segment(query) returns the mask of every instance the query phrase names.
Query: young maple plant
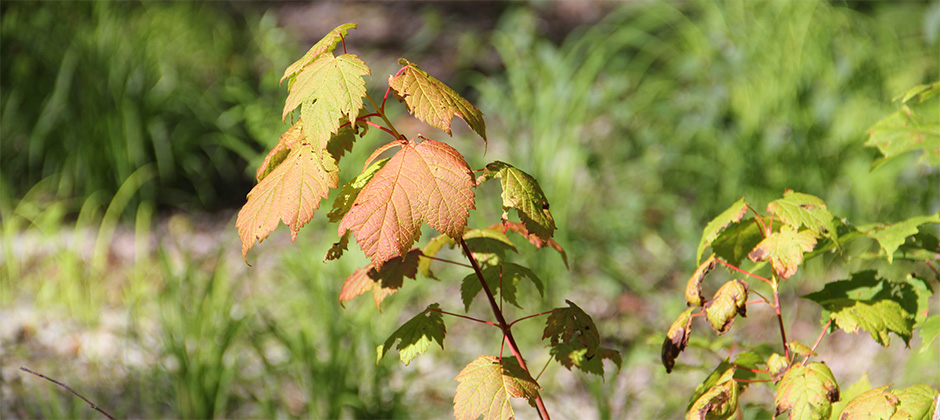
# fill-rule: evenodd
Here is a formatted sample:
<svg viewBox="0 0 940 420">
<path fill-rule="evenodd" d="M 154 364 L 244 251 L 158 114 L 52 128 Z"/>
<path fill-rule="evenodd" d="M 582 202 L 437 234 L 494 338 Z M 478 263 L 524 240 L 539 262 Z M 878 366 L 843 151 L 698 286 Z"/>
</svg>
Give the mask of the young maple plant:
<svg viewBox="0 0 940 420">
<path fill-rule="evenodd" d="M 680 314 L 668 331 L 662 349 L 662 361 L 668 373 L 672 371 L 681 352 L 688 346 L 694 318 L 702 317 L 719 336 L 728 332 L 738 315 L 744 318 L 750 305 L 768 305 L 774 309 L 781 339 L 780 352 L 765 344 L 752 348 L 734 344 L 735 355 L 724 359 L 696 389 L 687 406 L 687 419 L 724 419 L 736 416 L 739 395 L 753 384 L 775 385 L 774 417 L 785 414 L 790 419 L 939 419 L 938 390 L 926 383 L 888 391 L 888 385 L 873 389 L 865 375 L 856 385 L 841 390 L 830 368 L 822 361 L 811 361 L 824 337 L 841 329 L 847 333 L 866 332 L 879 344 L 887 348 L 893 333 L 909 345 L 916 329 L 923 340 L 921 351 L 926 351 L 940 331 L 940 315 L 928 316 L 932 284 L 940 279 L 937 263 L 940 258 L 940 240 L 923 227 L 940 223 L 940 214 L 915 217 L 899 222 L 855 226 L 833 216 L 821 198 L 788 190 L 761 214 L 742 198 L 705 226 L 697 254 L 700 264 L 686 284 L 685 297 L 690 308 Z M 907 152 L 922 151 L 921 164 L 940 165 L 940 110 L 938 106 L 940 83 L 916 86 L 901 98 L 901 109 L 872 126 L 866 145 L 878 148 L 884 156 L 874 166 Z M 791 287 L 800 266 L 806 261 L 834 251 L 859 266 L 847 279 L 829 282 L 821 290 L 802 296 L 822 306 L 822 328 L 815 342 L 789 340 L 781 313 L 783 306 L 779 292 L 781 286 Z M 702 292 L 705 279 L 718 264 L 743 277 L 725 282 L 709 301 Z M 740 268 L 748 259 L 753 267 L 749 270 Z M 702 261 L 708 247 L 714 252 Z M 751 210 L 753 217 L 743 218 Z"/>
<path fill-rule="evenodd" d="M 337 163 L 370 126 L 391 135 L 392 141 L 376 149 L 364 163 L 362 172 L 340 189 L 327 218 L 338 225 L 339 240 L 328 251 L 325 261 L 342 257 L 352 234 L 371 263 L 355 271 L 344 282 L 339 297 L 341 305 L 370 290 L 376 306 L 403 286 L 404 278 L 432 277 L 431 261 L 453 264 L 472 270 L 461 282 L 461 301 L 466 311 L 482 290 L 496 321 L 485 321 L 442 310 L 442 303 L 432 303 L 393 333 L 377 350 L 380 359 L 395 346 L 406 365 L 436 342 L 442 348 L 446 332 L 443 314 L 490 325 L 499 330 L 498 354 L 479 356 L 458 373 L 453 415 L 461 420 L 513 418 L 510 398 L 523 398 L 536 408 L 542 420 L 550 418 L 537 383 L 511 331 L 518 321 L 547 315 L 543 333 L 552 358 L 567 368 L 603 375 L 604 358 L 620 366 L 620 353 L 600 346 L 600 335 L 590 316 L 570 301 L 563 307 L 507 321 L 502 308 L 503 300 L 518 307 L 518 283 L 530 281 L 541 294 L 544 284 L 531 269 L 507 261 L 508 254 L 517 250 L 508 234 L 519 235 L 537 248 L 552 247 L 568 262 L 563 248 L 552 239 L 556 226 L 546 198 L 534 177 L 507 163 L 496 161 L 475 172 L 453 146 L 419 135 L 410 139 L 398 131 L 385 113 L 388 96 L 394 92 L 413 116 L 451 135 L 452 118 L 459 117 L 486 143 L 487 137 L 482 112 L 453 90 L 406 59 L 399 60 L 402 69 L 388 78 L 388 87 L 380 105 L 367 93 L 365 77 L 371 74 L 370 69 L 357 55 L 346 53 L 345 36 L 357 25 L 350 23 L 336 27 L 286 70 L 281 81 L 288 80 L 289 92 L 281 119 L 300 114 L 257 169 L 258 184 L 249 192 L 247 202 L 238 214 L 236 224 L 242 243 L 243 258 L 256 243 L 264 240 L 283 221 L 290 229 L 292 241 L 339 182 Z M 466 227 L 470 211 L 476 207 L 474 189 L 493 178 L 500 180 L 503 215 L 499 222 L 480 230 Z M 453 262 L 435 257 L 444 246 L 460 249 L 468 263 Z M 425 223 L 441 233 L 421 249 L 414 247 Z M 398 148 L 391 158 L 377 159 L 384 152 Z M 512 208 L 518 216 L 518 222 L 508 220 Z M 503 348 L 507 346 L 511 356 L 503 357 Z M 342 44 L 342 55 L 332 53 Z M 367 111 L 363 98 L 372 106 Z"/>
</svg>

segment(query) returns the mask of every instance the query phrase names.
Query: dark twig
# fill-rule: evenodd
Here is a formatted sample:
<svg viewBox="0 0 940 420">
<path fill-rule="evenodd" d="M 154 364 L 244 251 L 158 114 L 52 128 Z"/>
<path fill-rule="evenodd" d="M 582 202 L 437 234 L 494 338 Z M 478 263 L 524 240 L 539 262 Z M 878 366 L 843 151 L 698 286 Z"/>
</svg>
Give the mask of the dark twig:
<svg viewBox="0 0 940 420">
<path fill-rule="evenodd" d="M 111 420 L 115 420 L 113 416 L 108 413 L 74 390 L 70 387 L 60 382 L 22 366 L 18 368 L 23 371 L 47 380 L 65 389 L 70 392 L 84 401 L 93 409 L 99 412 L 106 417 Z"/>
</svg>

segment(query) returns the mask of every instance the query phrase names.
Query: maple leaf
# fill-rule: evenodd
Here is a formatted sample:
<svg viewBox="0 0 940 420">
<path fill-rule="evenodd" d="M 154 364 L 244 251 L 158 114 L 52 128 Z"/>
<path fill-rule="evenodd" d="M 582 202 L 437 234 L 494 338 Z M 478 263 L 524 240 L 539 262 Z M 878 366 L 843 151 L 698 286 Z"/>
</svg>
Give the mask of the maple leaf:
<svg viewBox="0 0 940 420">
<path fill-rule="evenodd" d="M 518 284 L 524 280 L 529 280 L 536 288 L 542 297 L 544 293 L 544 284 L 530 268 L 507 262 L 503 263 L 483 269 L 483 275 L 490 289 L 494 295 L 499 294 L 508 302 L 521 309 L 516 297 Z M 475 272 L 464 278 L 461 285 L 461 297 L 467 311 L 475 296 L 482 290 L 482 286 Z"/>
<path fill-rule="evenodd" d="M 831 404 L 839 400 L 839 389 L 830 369 L 824 363 L 814 362 L 803 366 L 795 366 L 788 370 L 780 382 L 775 397 L 776 417 L 787 411 L 788 419 L 829 419 L 831 411 Z"/>
<path fill-rule="evenodd" d="M 587 350 L 586 357 L 592 357 L 599 346 L 600 338 L 599 332 L 591 317 L 570 300 L 565 300 L 569 307 L 553 309 L 547 320 L 543 333 L 542 339 L 550 338 L 550 342 L 553 347 L 563 343 L 577 349 L 583 348 Z"/>
<path fill-rule="evenodd" d="M 504 162 L 497 161 L 486 165 L 484 172 L 477 181 L 478 185 L 490 179 L 496 178 L 501 179 L 503 208 L 504 212 L 508 212 L 512 208 L 516 209 L 518 215 L 528 231 L 536 235 L 543 240 L 547 241 L 552 237 L 556 227 L 553 217 L 549 209 L 549 204 L 537 181 L 530 175 Z"/>
<path fill-rule="evenodd" d="M 569 267 L 568 262 L 567 255 L 564 249 L 553 239 L 545 240 L 540 236 L 528 231 L 524 224 L 509 221 L 504 219 L 501 223 L 497 223 L 489 228 L 500 228 L 503 232 L 510 231 L 517 233 L 525 238 L 538 249 L 548 246 L 556 250 L 560 255 L 567 269 Z"/>
<path fill-rule="evenodd" d="M 380 169 L 387 163 L 389 159 L 382 159 L 374 163 L 367 168 L 355 178 L 344 185 L 335 199 L 331 211 L 327 215 L 331 223 L 339 222 L 352 207 L 355 200 L 358 196 L 360 192 L 376 173 Z"/>
<path fill-rule="evenodd" d="M 242 244 L 243 259 L 256 241 L 262 242 L 282 221 L 290 227 L 292 242 L 296 237 L 297 232 L 312 218 L 322 199 L 327 197 L 330 189 L 338 187 L 338 170 L 332 158 L 324 156 L 307 144 L 292 150 L 280 165 L 263 178 L 248 194 L 246 203 L 238 213 L 236 224 Z"/>
<path fill-rule="evenodd" d="M 360 246 L 376 267 L 381 267 L 383 262 L 406 252 L 420 236 L 420 227 L 423 222 L 454 239 L 462 236 L 470 209 L 475 208 L 472 175 L 469 167 L 460 154 L 451 146 L 431 140 L 426 140 L 420 143 L 409 142 L 380 169 L 359 193 L 350 209 L 339 223 L 339 235 L 349 230 L 353 231 Z"/>
<path fill-rule="evenodd" d="M 887 116 L 868 129 L 869 137 L 864 145 L 870 147 L 876 147 L 884 157 L 873 163 L 872 167 L 876 168 L 897 156 L 922 149 L 923 153 L 918 161 L 923 164 L 932 165 L 940 165 L 940 121 L 937 117 L 938 113 L 938 102 L 934 100 L 928 104 L 923 104 L 926 100 L 935 98 L 940 92 L 940 82 L 936 82 L 929 85 L 918 85 L 909 90 L 900 100 L 901 105 L 899 110 Z M 917 103 L 909 102 L 914 96 L 919 97 Z"/>
<path fill-rule="evenodd" d="M 463 237 L 474 258 L 481 266 L 495 266 L 505 259 L 507 251 L 518 252 L 515 246 L 504 233 L 498 230 L 490 228 L 484 229 L 471 229 L 466 231 Z"/>
<path fill-rule="evenodd" d="M 675 364 L 675 360 L 687 345 L 691 329 L 691 313 L 696 308 L 688 308 L 673 322 L 668 331 L 662 347 L 661 355 L 661 359 L 668 373 L 670 373 Z"/>
<path fill-rule="evenodd" d="M 854 419 L 859 418 L 882 419 L 890 419 L 895 413 L 900 400 L 895 395 L 889 392 L 884 392 L 890 385 L 886 385 L 881 387 L 870 390 L 861 394 L 848 403 L 840 414 L 840 419 Z"/>
<path fill-rule="evenodd" d="M 833 221 L 833 217 L 824 201 L 814 196 L 793 191 L 788 189 L 785 192 L 783 197 L 768 204 L 767 211 L 776 215 L 786 224 L 797 230 L 804 226 L 814 233 L 831 239 L 834 243 L 838 244 L 838 235 Z"/>
<path fill-rule="evenodd" d="M 813 233 L 806 230 L 797 233 L 790 225 L 783 225 L 781 230 L 770 235 L 761 241 L 748 255 L 751 260 L 756 262 L 769 260 L 774 270 L 781 278 L 786 279 L 792 276 L 797 270 L 798 265 L 803 262 L 803 253 L 812 251 L 816 243 L 816 239 Z"/>
<path fill-rule="evenodd" d="M 418 355 L 426 352 L 432 343 L 436 341 L 442 349 L 446 331 L 442 315 L 439 311 L 440 307 L 439 303 L 434 303 L 400 327 L 381 345 L 377 347 L 377 362 L 398 342 L 397 347 L 401 361 L 407 366 Z"/>
<path fill-rule="evenodd" d="M 708 259 L 700 265 L 689 279 L 687 283 L 685 294 L 688 306 L 703 306 L 705 303 L 705 299 L 702 294 L 702 290 L 701 285 L 705 277 L 717 264 L 713 253 Z"/>
<path fill-rule="evenodd" d="M 733 366 L 724 370 L 705 391 L 694 400 L 687 411 L 687 419 L 692 420 L 719 419 L 727 419 L 732 417 L 737 409 L 738 405 L 738 397 L 740 393 L 740 386 L 737 382 L 733 380 L 735 369 Z"/>
<path fill-rule="evenodd" d="M 349 240 L 350 232 L 345 233 L 347 234 L 342 235 L 339 241 L 333 244 L 329 250 L 324 258 L 324 262 L 331 260 L 335 260 L 340 258 L 347 249 Z"/>
<path fill-rule="evenodd" d="M 747 254 L 757 246 L 764 238 L 762 229 L 756 219 L 752 218 L 740 222 L 721 231 L 717 238 L 710 244 L 716 256 L 733 265 L 739 265 L 747 258 Z M 766 217 L 761 220 L 769 224 L 770 217 Z"/>
<path fill-rule="evenodd" d="M 924 419 L 928 418 L 935 413 L 935 404 L 938 394 L 937 390 L 927 385 L 919 384 L 904 389 L 891 391 L 899 400 L 897 410 L 891 419 Z"/>
<path fill-rule="evenodd" d="M 918 234 L 920 226 L 926 224 L 935 224 L 940 223 L 940 213 L 934 213 L 934 215 L 914 217 L 901 222 L 890 224 L 877 224 L 873 225 L 859 226 L 858 230 L 871 238 L 876 240 L 884 251 L 887 257 L 889 263 L 893 262 L 893 257 L 895 252 L 905 241 L 909 237 Z"/>
<path fill-rule="evenodd" d="M 341 305 L 358 296 L 371 290 L 376 307 L 379 308 L 382 301 L 402 287 L 405 277 L 415 279 L 420 251 L 417 249 L 413 249 L 403 257 L 397 256 L 389 260 L 379 269 L 373 263 L 358 269 L 345 280 L 339 296 Z"/>
<path fill-rule="evenodd" d="M 416 65 L 402 58 L 398 63 L 404 67 L 398 76 L 389 75 L 389 86 L 397 92 L 399 96 L 403 98 L 412 114 L 420 120 L 440 129 L 449 135 L 452 135 L 451 126 L 453 115 L 464 119 L 468 126 L 486 141 L 485 125 L 482 112 L 445 84 L 427 73 Z"/>
<path fill-rule="evenodd" d="M 456 245 L 456 241 L 446 235 L 438 235 L 427 242 L 425 246 L 422 250 L 422 255 L 430 258 L 422 258 L 419 262 L 418 271 L 422 276 L 437 280 L 430 268 L 431 258 L 429 257 L 435 257 L 440 250 L 446 245 L 448 245 L 452 248 Z"/>
<path fill-rule="evenodd" d="M 514 414 L 508 398 L 524 398 L 528 400 L 534 400 L 538 395 L 539 386 L 526 371 L 521 368 L 515 358 L 503 358 L 501 362 L 497 357 L 481 355 L 462 370 L 455 379 L 459 382 L 454 399 L 454 413 L 456 420 L 476 420 L 481 416 L 486 420 L 503 420 L 513 418 Z"/>
<path fill-rule="evenodd" d="M 354 29 L 358 26 L 354 23 L 346 23 L 335 28 L 310 48 L 306 54 L 300 59 L 290 65 L 285 71 L 280 81 L 281 82 L 288 78 L 296 75 L 300 70 L 308 65 L 319 56 L 324 53 L 332 52 L 347 34 L 349 29 Z"/>
<path fill-rule="evenodd" d="M 282 114 L 282 120 L 298 106 L 302 105 L 300 119 L 304 121 L 303 130 L 304 139 L 323 148 L 332 135 L 337 133 L 342 124 L 341 120 L 354 121 L 363 105 L 362 98 L 366 93 L 364 76 L 370 74 L 369 69 L 364 62 L 354 55 L 346 54 L 334 57 L 332 53 L 325 53 L 303 68 L 292 85 Z"/>
<path fill-rule="evenodd" d="M 730 207 L 724 211 L 708 223 L 704 229 L 697 251 L 697 262 L 700 262 L 705 248 L 710 245 L 727 226 L 740 220 L 747 211 L 747 204 L 742 197 Z"/>
<path fill-rule="evenodd" d="M 262 181 L 265 177 L 276 169 L 286 158 L 291 150 L 295 148 L 302 139 L 301 128 L 302 124 L 299 120 L 289 129 L 285 133 L 281 135 L 277 144 L 266 156 L 262 163 L 257 170 L 256 174 L 256 178 L 258 182 Z"/>
<path fill-rule="evenodd" d="M 747 283 L 741 280 L 735 279 L 724 284 L 716 293 L 712 300 L 705 305 L 705 309 L 706 317 L 708 321 L 719 335 L 726 333 L 730 328 L 734 321 L 736 315 L 746 316 L 746 303 L 749 289 Z"/>
<path fill-rule="evenodd" d="M 569 370 L 577 368 L 587 373 L 595 374 L 600 376 L 604 376 L 603 360 L 610 360 L 617 366 L 618 370 L 621 368 L 622 360 L 619 352 L 612 349 L 600 347 L 595 351 L 593 356 L 587 356 L 588 349 L 582 347 L 578 348 L 565 344 L 559 344 L 551 348 L 550 353 L 552 357 Z"/>
<path fill-rule="evenodd" d="M 891 343 L 889 333 L 895 333 L 908 343 L 913 335 L 912 331 L 916 316 L 904 307 L 909 307 L 913 311 L 922 306 L 926 307 L 926 302 L 922 302 L 915 289 L 908 287 L 894 288 L 890 282 L 876 278 L 874 271 L 853 273 L 852 279 L 827 283 L 822 290 L 803 296 L 817 302 L 829 313 L 823 315 L 834 321 L 836 326 L 848 333 L 855 333 L 860 328 L 868 332 L 875 341 L 886 347 Z"/>
<path fill-rule="evenodd" d="M 769 373 L 774 383 L 779 382 L 790 367 L 790 361 L 783 356 L 777 353 L 773 353 L 768 359 L 767 364 Z"/>
</svg>

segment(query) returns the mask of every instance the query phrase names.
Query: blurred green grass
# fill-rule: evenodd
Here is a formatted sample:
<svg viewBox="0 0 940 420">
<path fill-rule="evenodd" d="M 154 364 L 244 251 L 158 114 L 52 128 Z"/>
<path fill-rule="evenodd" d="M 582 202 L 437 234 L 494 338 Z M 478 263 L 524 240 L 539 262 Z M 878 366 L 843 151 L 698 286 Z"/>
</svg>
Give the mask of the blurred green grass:
<svg viewBox="0 0 940 420">
<path fill-rule="evenodd" d="M 230 211 L 204 217 L 166 215 L 241 206 L 256 164 L 285 127 L 275 119 L 284 96 L 275 80 L 300 49 L 276 23 L 274 14 L 232 4 L 67 3 L 50 6 L 5 2 L 1 4 L 2 59 L 0 63 L 0 218 L 3 222 L 0 304 L 5 316 L 21 310 L 31 315 L 4 345 L 5 358 L 62 379 L 114 414 L 144 417 L 396 418 L 449 416 L 452 380 L 466 349 L 489 351 L 495 339 L 449 320 L 446 353 L 435 349 L 407 368 L 388 357 L 376 366 L 374 349 L 396 326 L 429 303 L 455 296 L 455 282 L 409 284 L 377 310 L 360 298 L 342 310 L 335 300 L 343 279 L 366 261 L 358 252 L 325 266 L 319 262 L 336 234 L 318 215 L 291 246 L 281 230 L 252 252 L 253 269 L 242 266 Z M 698 2 L 624 4 L 597 23 L 580 27 L 558 44 L 547 39 L 543 15 L 534 7 L 511 7 L 487 38 L 505 67 L 499 74 L 456 73 L 488 120 L 490 141 L 486 156 L 464 149 L 475 168 L 496 158 L 510 162 L 539 178 L 560 228 L 558 238 L 573 259 L 570 272 L 552 252 L 533 252 L 520 245 L 520 257 L 549 284 L 545 299 L 520 302 L 531 312 L 558 306 L 568 297 L 596 316 L 606 344 L 624 352 L 624 371 L 603 378 L 570 374 L 553 364 L 543 380 L 550 410 L 562 417 L 673 418 L 721 348 L 699 343 L 703 366 L 683 364 L 667 376 L 657 361 L 663 333 L 683 303 L 678 289 L 694 264 L 694 252 L 704 223 L 742 195 L 762 204 L 790 188 L 823 197 L 835 212 L 857 223 L 897 219 L 940 209 L 940 182 L 935 168 L 918 167 L 912 155 L 870 172 L 875 152 L 862 147 L 867 126 L 894 109 L 890 99 L 914 84 L 938 79 L 937 49 L 940 7 L 924 2 L 847 4 L 824 2 Z M 3 381 L 19 399 L 6 407 L 19 417 L 90 417 L 96 413 L 62 391 L 9 372 L 4 364 Z M 878 364 L 909 372 L 929 372 L 927 355 L 898 352 L 896 347 L 871 356 Z M 473 225 L 488 225 L 500 214 L 494 191 L 482 191 Z M 341 165 L 349 178 L 375 141 L 372 132 Z M 527 357 L 544 364 L 537 331 L 520 332 Z M 788 319 L 813 329 L 819 313 L 805 312 Z M 832 280 L 840 268 L 821 263 L 810 269 Z M 420 34 L 428 40 L 447 28 L 437 23 Z M 441 269 L 442 278 L 462 279 L 463 274 Z M 42 337 L 65 328 L 67 339 Z M 457 138 L 453 142 L 477 147 L 480 141 Z M 757 335 L 760 314 L 749 318 Z"/>
</svg>

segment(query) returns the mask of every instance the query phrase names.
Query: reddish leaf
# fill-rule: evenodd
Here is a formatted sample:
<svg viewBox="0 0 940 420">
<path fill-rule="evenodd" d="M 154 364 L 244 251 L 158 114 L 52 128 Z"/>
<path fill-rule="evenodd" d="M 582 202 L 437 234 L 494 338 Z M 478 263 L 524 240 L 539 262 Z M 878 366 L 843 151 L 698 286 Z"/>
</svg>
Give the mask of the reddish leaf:
<svg viewBox="0 0 940 420">
<path fill-rule="evenodd" d="M 277 226 L 281 220 L 290 227 L 292 241 L 300 229 L 311 219 L 322 198 L 326 198 L 331 188 L 336 188 L 338 183 L 337 168 L 331 157 L 324 156 L 309 145 L 304 145 L 291 151 L 284 161 L 258 183 L 249 193 L 247 202 L 238 213 L 236 224 L 242 243 L 243 259 L 254 245 L 255 241 L 262 242 Z"/>
<path fill-rule="evenodd" d="M 517 233 L 524 237 L 538 249 L 548 246 L 559 252 L 566 267 L 569 267 L 566 252 L 554 239 L 545 240 L 533 233 L 530 233 L 524 224 L 503 220 L 503 221 L 490 227 L 490 229 L 500 229 L 504 232 L 508 231 L 512 231 Z"/>
<path fill-rule="evenodd" d="M 420 250 L 412 249 L 404 258 L 397 256 L 389 260 L 380 268 L 370 264 L 357 270 L 345 280 L 339 298 L 341 305 L 358 296 L 371 290 L 377 309 L 386 297 L 394 293 L 402 287 L 405 277 L 414 279 L 417 273 L 417 267 L 420 254 Z"/>
<path fill-rule="evenodd" d="M 373 177 L 357 196 L 351 208 L 339 223 L 339 235 L 352 229 L 360 246 L 376 267 L 381 267 L 384 262 L 396 256 L 403 255 L 420 236 L 420 227 L 423 222 L 454 239 L 462 236 L 470 209 L 474 208 L 473 178 L 468 165 L 455 149 L 445 144 L 431 140 L 418 143 L 411 142 L 403 146 Z"/>
<path fill-rule="evenodd" d="M 405 101 L 411 113 L 421 120 L 439 129 L 452 136 L 451 125 L 453 115 L 465 120 L 472 130 L 486 140 L 485 125 L 482 112 L 452 89 L 420 68 L 404 59 L 400 59 L 398 63 L 405 67 L 397 77 L 389 75 L 389 86 L 397 92 Z"/>
<path fill-rule="evenodd" d="M 261 181 L 284 161 L 288 155 L 290 150 L 294 149 L 302 139 L 301 129 L 302 125 L 299 120 L 286 132 L 282 134 L 277 145 L 270 151 L 256 172 L 257 182 Z"/>
</svg>

